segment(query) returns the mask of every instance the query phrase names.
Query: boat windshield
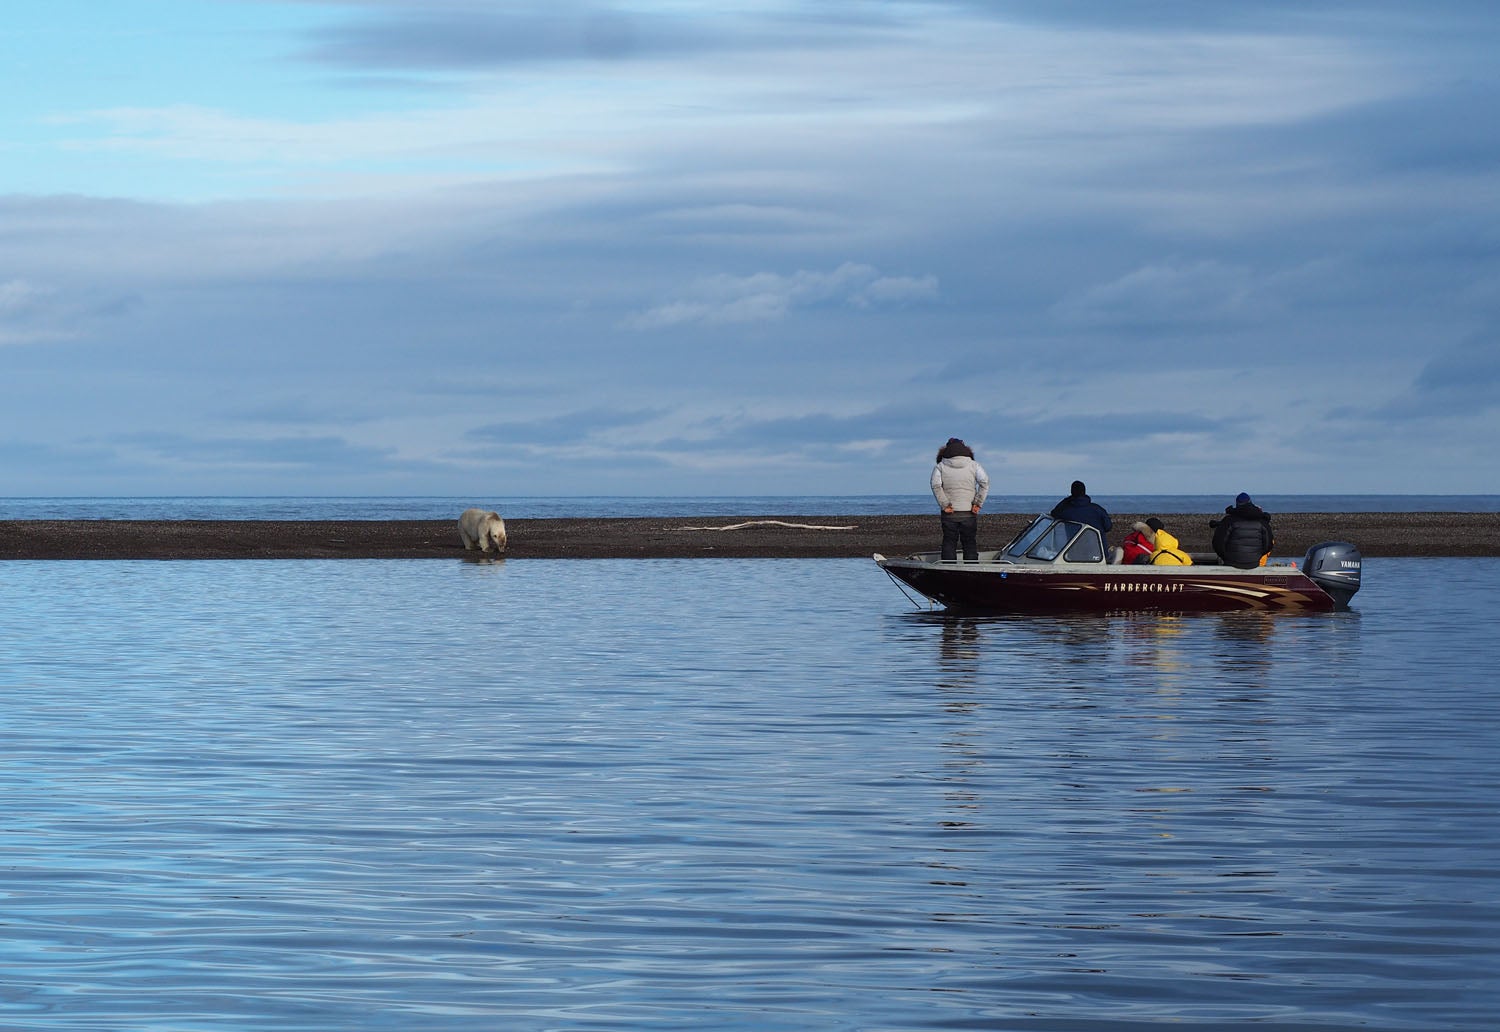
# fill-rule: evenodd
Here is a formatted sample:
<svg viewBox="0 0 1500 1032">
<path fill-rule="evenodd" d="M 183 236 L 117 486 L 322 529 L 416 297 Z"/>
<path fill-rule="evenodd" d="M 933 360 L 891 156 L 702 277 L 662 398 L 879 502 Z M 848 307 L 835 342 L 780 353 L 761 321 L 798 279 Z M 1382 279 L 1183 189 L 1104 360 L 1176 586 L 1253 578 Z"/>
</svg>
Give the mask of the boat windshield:
<svg viewBox="0 0 1500 1032">
<path fill-rule="evenodd" d="M 1097 528 L 1090 525 L 1084 525 L 1063 554 L 1063 561 L 1073 563 L 1099 563 L 1104 561 L 1104 554 L 1101 537 Z"/>
<path fill-rule="evenodd" d="M 1063 561 L 1073 563 L 1098 563 L 1104 561 L 1103 542 L 1098 530 L 1090 525 L 1069 521 L 1055 520 L 1047 516 L 1039 516 L 1006 547 L 1005 552 L 1009 556 L 1026 558 L 1046 562 L 1056 561 L 1060 555 Z"/>
<path fill-rule="evenodd" d="M 1022 532 L 1017 535 L 1005 549 L 1006 554 L 1013 557 L 1019 557 L 1025 555 L 1028 551 L 1052 526 L 1053 521 L 1049 516 L 1039 515 Z"/>
</svg>

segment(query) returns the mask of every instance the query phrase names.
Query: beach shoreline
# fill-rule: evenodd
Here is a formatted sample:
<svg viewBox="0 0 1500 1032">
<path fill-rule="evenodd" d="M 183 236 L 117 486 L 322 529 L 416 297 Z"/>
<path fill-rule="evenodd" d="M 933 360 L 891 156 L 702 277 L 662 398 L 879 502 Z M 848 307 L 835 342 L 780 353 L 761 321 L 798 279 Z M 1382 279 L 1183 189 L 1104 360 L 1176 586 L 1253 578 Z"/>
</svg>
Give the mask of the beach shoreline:
<svg viewBox="0 0 1500 1032">
<path fill-rule="evenodd" d="M 459 543 L 455 520 L 42 520 L 0 520 L 0 560 L 247 559 L 478 559 Z M 508 559 L 729 558 L 846 558 L 936 550 L 940 536 L 937 515 L 566 518 L 508 520 Z M 1500 514 L 1463 512 L 1280 513 L 1274 517 L 1277 556 L 1300 556 L 1314 543 L 1330 540 L 1352 541 L 1365 556 L 1500 556 Z M 1116 544 L 1134 521 L 1158 515 L 1191 553 L 1210 552 L 1209 514 L 1114 514 L 1110 542 Z M 997 548 L 1027 523 L 1032 515 L 999 513 L 980 516 L 980 548 Z"/>
</svg>

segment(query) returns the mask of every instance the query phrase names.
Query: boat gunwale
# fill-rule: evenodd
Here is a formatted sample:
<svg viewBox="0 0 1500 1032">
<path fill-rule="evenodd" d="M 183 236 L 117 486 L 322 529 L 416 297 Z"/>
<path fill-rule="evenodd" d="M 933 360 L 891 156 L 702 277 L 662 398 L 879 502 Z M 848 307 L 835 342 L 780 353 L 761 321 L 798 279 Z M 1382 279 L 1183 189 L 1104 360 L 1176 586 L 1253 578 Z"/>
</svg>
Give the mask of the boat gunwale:
<svg viewBox="0 0 1500 1032">
<path fill-rule="evenodd" d="M 993 559 L 963 560 L 942 560 L 939 552 L 926 552 L 897 557 L 878 556 L 875 561 L 884 568 L 893 566 L 908 569 L 929 568 L 942 571 L 1028 573 L 1042 575 L 1081 575 L 1144 577 L 1218 576 L 1283 577 L 1295 576 L 1311 580 L 1303 570 L 1293 561 L 1269 561 L 1263 566 L 1243 568 L 1220 564 L 1195 564 L 1190 565 L 1085 563 L 999 558 L 1001 550 L 979 553 L 998 557 Z"/>
</svg>

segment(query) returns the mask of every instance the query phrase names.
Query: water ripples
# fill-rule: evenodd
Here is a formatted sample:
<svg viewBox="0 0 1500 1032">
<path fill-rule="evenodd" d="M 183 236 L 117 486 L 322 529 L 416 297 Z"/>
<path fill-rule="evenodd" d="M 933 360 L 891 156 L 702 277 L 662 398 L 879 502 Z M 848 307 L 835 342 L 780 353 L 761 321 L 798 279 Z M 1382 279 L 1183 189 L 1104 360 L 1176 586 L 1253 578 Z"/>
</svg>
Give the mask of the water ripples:
<svg viewBox="0 0 1500 1032">
<path fill-rule="evenodd" d="M 1357 613 L 964 620 L 911 612 L 869 562 L 753 560 L 469 563 L 333 562 L 13 563 L 0 570 L 3 828 L 0 885 L 6 968 L 0 1028 L 196 1030 L 203 1029 L 1119 1029 L 1252 1023 L 1263 1030 L 1488 1029 L 1495 1006 L 1496 703 L 1472 624 L 1500 574 L 1494 561 L 1397 560 L 1373 564 Z"/>
</svg>

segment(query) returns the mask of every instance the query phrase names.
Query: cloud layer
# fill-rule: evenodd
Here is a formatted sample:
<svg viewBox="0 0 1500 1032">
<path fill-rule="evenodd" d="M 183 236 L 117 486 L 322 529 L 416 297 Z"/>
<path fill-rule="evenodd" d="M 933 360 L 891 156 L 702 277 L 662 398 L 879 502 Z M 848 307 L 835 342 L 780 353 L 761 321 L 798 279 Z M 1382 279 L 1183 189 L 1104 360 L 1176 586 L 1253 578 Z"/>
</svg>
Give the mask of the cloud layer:
<svg viewBox="0 0 1500 1032">
<path fill-rule="evenodd" d="M 1115 3 L 1066 2 L 773 5 L 727 13 L 692 3 L 507 5 L 376 1 L 218 4 L 224 24 L 195 23 L 182 48 L 223 31 L 222 78 L 148 62 L 132 77 L 82 78 L 16 103 L 0 186 L 1 469 L 11 494 L 551 494 L 922 493 L 934 450 L 951 434 L 973 443 L 1004 493 L 1047 493 L 1080 476 L 1102 494 L 1217 491 L 1500 492 L 1500 467 L 1477 445 L 1500 430 L 1498 142 L 1480 131 L 1500 96 L 1492 54 L 1500 14 L 1457 0 L 1415 19 L 1406 4 L 1164 5 L 1126 20 Z M 79 19 L 68 47 L 104 46 Z M 150 25 L 137 37 L 169 50 L 172 32 Z"/>
</svg>

